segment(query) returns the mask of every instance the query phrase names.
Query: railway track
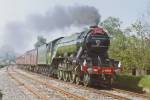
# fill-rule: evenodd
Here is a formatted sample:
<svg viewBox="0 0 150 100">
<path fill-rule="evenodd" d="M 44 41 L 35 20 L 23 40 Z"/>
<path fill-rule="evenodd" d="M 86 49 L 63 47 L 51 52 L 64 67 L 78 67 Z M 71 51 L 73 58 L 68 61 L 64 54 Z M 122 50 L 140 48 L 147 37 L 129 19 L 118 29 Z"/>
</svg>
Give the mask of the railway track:
<svg viewBox="0 0 150 100">
<path fill-rule="evenodd" d="M 87 87 L 85 87 L 81 85 L 72 84 L 68 82 L 64 82 L 64 81 L 49 77 L 46 78 L 50 80 L 55 80 L 62 83 L 62 82 L 66 84 L 81 88 L 84 89 L 92 91 L 91 92 L 103 95 L 110 97 L 113 97 L 114 99 L 123 100 L 133 100 L 133 98 L 136 100 L 138 99 L 136 98 L 140 98 L 137 100 L 150 100 L 150 96 L 149 96 L 142 94 L 137 93 L 123 90 L 114 88 L 111 90 L 101 90 L 93 88 Z M 37 73 L 29 72 L 30 74 L 35 75 L 37 76 Z M 47 77 L 40 74 L 38 74 L 38 76 L 43 77 Z M 114 92 L 116 93 L 113 93 Z M 122 95 L 123 94 L 125 95 Z M 129 96 L 126 96 L 127 95 Z"/>
<path fill-rule="evenodd" d="M 48 100 L 48 97 L 39 93 L 39 92 L 34 89 L 32 88 L 34 87 L 32 87 L 28 84 L 29 85 L 25 84 L 12 74 L 13 73 L 8 71 L 8 75 L 14 80 L 17 82 L 19 86 L 23 86 L 30 92 L 35 96 L 40 99 L 43 100 Z"/>
<path fill-rule="evenodd" d="M 60 93 L 68 97 L 69 98 L 73 98 L 75 100 L 86 100 L 84 97 L 74 94 L 68 92 L 64 90 L 49 83 L 45 80 L 40 80 L 36 78 L 28 76 L 24 74 L 22 74 L 18 72 L 13 70 L 13 72 L 14 72 L 22 76 L 35 81 L 43 85 L 44 85 L 49 88 L 59 92 Z M 42 100 L 48 100 L 49 98 L 48 93 L 47 95 L 43 95 L 34 89 L 33 88 L 33 87 L 28 84 L 28 85 L 19 80 L 17 76 L 16 78 L 15 74 L 14 76 L 13 73 L 8 71 L 8 73 L 12 79 L 14 79 L 18 84 L 23 86 L 29 91 Z"/>
<path fill-rule="evenodd" d="M 56 80 L 57 82 L 61 82 L 62 84 L 62 82 L 66 84 L 71 85 L 75 87 L 81 88 L 87 90 L 92 91 L 90 92 L 95 93 L 101 95 L 102 95 L 109 98 L 109 97 L 117 100 L 132 100 L 126 97 L 121 96 L 114 94 L 104 91 L 103 91 L 96 89 L 88 87 L 86 87 L 79 85 L 69 83 L 53 78 L 47 78 L 48 81 L 49 79 L 52 80 Z M 29 76 L 26 77 L 31 78 L 34 80 L 40 81 L 36 79 L 38 78 L 33 78 L 33 77 L 29 75 Z M 48 85 L 49 83 L 46 81 L 42 81 L 43 85 L 44 83 Z M 30 74 L 38 76 L 37 75 L 37 74 L 30 72 Z M 24 75 L 24 74 L 18 71 L 15 71 L 18 73 Z M 42 75 L 41 75 L 39 76 L 46 77 Z M 50 84 L 49 89 L 51 86 Z M 61 90 L 63 90 L 62 88 Z"/>
<path fill-rule="evenodd" d="M 116 99 L 123 100 L 132 100 L 132 97 L 143 98 L 142 100 L 144 99 L 145 100 L 150 100 L 150 96 L 143 94 L 133 92 L 119 89 L 115 88 L 112 88 L 112 90 L 105 90 L 107 89 L 103 90 L 89 87 L 85 87 L 81 85 L 78 85 L 67 82 L 64 82 L 64 81 L 49 77 L 51 78 L 48 79 L 52 79 L 60 82 L 67 83 L 67 84 L 75 86 L 81 88 L 89 90 L 95 93 L 100 94 L 106 95 L 112 97 Z M 130 97 L 126 96 L 124 96 L 118 95 L 121 94 L 125 94 L 130 95 Z M 111 91 L 118 92 L 118 94 L 117 94 L 115 93 L 116 94 L 112 93 L 109 92 L 113 92 Z M 31 74 L 33 74 L 32 71 Z M 41 76 L 43 76 L 42 74 Z"/>
<path fill-rule="evenodd" d="M 146 99 L 150 100 L 150 96 L 142 94 L 129 91 L 125 90 L 117 89 L 118 88 L 113 88 L 114 91 L 126 93 L 134 96 L 139 97 L 139 96 L 144 98 L 148 98 Z"/>
<path fill-rule="evenodd" d="M 39 74 L 31 72 L 22 71 L 21 69 L 21 71 L 17 69 L 14 69 L 14 72 L 29 79 L 35 80 L 36 81 L 42 84 L 47 86 L 49 88 L 55 89 L 54 90 L 59 92 L 68 97 L 71 97 L 75 99 L 76 100 L 85 100 L 87 99 L 81 96 L 77 95 L 76 94 L 65 91 L 62 87 L 60 88 L 56 86 L 49 83 L 48 80 L 54 80 L 60 83 L 68 84 L 68 86 L 70 85 L 74 87 L 79 87 L 77 88 L 88 90 L 92 92 L 92 93 L 96 93 L 97 94 L 102 95 L 109 98 L 109 97 L 117 100 L 150 100 L 150 97 L 148 96 L 146 96 L 142 94 L 131 92 L 123 90 L 113 88 L 112 90 L 104 90 L 87 87 L 85 87 L 81 85 L 72 84 L 68 82 L 64 82 L 64 81 L 49 77 Z M 133 97 L 138 97 L 143 98 L 145 99 L 132 99 L 131 97 L 119 95 L 120 93 L 123 94 L 127 94 Z M 40 98 L 47 98 L 44 96 L 37 96 Z M 116 92 L 118 92 L 118 94 L 114 93 L 112 93 L 113 91 Z M 33 91 L 30 88 L 29 86 L 29 91 Z M 38 93 L 33 93 L 33 94 L 37 95 L 36 94 L 38 95 Z M 24 73 L 29 73 L 27 74 Z M 109 100 L 111 100 L 110 98 Z M 22 86 L 22 83 L 21 84 Z"/>
</svg>

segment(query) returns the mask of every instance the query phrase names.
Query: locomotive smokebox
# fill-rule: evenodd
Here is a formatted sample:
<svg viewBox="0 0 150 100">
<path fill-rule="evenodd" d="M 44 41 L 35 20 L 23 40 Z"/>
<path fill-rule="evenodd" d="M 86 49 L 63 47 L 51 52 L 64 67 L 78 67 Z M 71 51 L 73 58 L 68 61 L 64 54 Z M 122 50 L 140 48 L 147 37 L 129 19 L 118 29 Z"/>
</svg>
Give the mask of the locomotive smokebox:
<svg viewBox="0 0 150 100">
<path fill-rule="evenodd" d="M 86 41 L 86 47 L 89 52 L 102 53 L 108 52 L 107 51 L 110 44 L 110 40 L 107 34 L 103 29 L 104 28 L 101 28 L 97 26 L 91 26 L 91 28 L 90 26 L 91 30 L 87 36 Z"/>
</svg>

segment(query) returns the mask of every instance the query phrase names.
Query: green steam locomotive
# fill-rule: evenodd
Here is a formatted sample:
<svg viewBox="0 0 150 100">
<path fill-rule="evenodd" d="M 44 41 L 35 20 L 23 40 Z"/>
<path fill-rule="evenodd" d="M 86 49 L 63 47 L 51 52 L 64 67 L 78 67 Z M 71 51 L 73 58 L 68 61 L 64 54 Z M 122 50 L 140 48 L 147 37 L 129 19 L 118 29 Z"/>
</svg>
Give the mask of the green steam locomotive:
<svg viewBox="0 0 150 100">
<path fill-rule="evenodd" d="M 111 87 L 112 82 L 114 73 L 114 67 L 115 67 L 113 59 L 109 59 L 108 54 L 107 52 L 110 44 L 110 39 L 108 35 L 104 29 L 97 26 L 93 26 L 88 29 L 84 31 L 79 33 L 75 33 L 70 36 L 65 37 L 61 37 L 49 42 L 49 43 L 45 44 L 41 46 L 36 49 L 31 50 L 25 53 L 24 55 L 17 57 L 16 62 L 21 68 L 27 69 L 35 72 L 44 74 L 49 76 L 56 77 L 61 80 L 68 81 L 78 84 L 82 83 L 86 86 L 92 85 L 95 84 L 103 84 L 107 86 L 107 87 Z"/>
</svg>

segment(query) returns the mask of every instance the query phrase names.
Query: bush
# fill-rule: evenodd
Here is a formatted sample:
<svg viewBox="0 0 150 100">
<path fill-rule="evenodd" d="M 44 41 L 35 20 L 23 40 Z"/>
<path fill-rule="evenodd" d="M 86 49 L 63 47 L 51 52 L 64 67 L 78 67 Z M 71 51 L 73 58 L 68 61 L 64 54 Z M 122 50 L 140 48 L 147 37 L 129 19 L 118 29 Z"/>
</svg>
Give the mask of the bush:
<svg viewBox="0 0 150 100">
<path fill-rule="evenodd" d="M 143 77 L 140 81 L 139 84 L 139 86 L 145 88 L 149 88 L 150 90 L 150 75 L 146 75 L 144 76 Z"/>
<path fill-rule="evenodd" d="M 142 79 L 143 79 L 144 76 L 138 76 L 124 75 L 117 75 L 115 79 L 114 86 L 115 84 L 115 88 L 116 87 L 128 90 L 135 91 L 142 91 L 144 84 L 143 86 L 143 81 L 144 81 L 145 84 L 145 80 L 143 80 L 142 83 L 141 85 L 138 84 L 140 84 Z M 150 84 L 149 85 L 150 87 Z"/>
<path fill-rule="evenodd" d="M 119 88 L 133 91 L 137 91 L 142 92 L 143 91 L 143 87 L 144 88 L 150 89 L 150 75 L 138 76 L 124 75 L 116 75 L 115 81 L 114 82 L 114 86 Z"/>
</svg>

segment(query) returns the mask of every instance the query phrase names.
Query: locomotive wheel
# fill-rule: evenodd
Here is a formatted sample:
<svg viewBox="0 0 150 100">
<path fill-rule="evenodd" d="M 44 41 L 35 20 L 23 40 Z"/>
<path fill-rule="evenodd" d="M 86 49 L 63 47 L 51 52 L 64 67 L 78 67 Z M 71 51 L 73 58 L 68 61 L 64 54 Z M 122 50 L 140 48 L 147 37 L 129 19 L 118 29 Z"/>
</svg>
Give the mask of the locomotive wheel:
<svg viewBox="0 0 150 100">
<path fill-rule="evenodd" d="M 69 76 L 70 80 L 69 78 L 70 82 L 70 83 L 74 83 L 75 81 L 75 76 L 77 76 L 73 73 L 70 73 L 70 78 Z"/>
<path fill-rule="evenodd" d="M 65 74 L 64 76 L 64 71 L 62 71 L 62 80 L 64 80 Z"/>
<path fill-rule="evenodd" d="M 80 82 L 80 77 L 78 76 L 76 76 L 75 79 L 77 85 L 78 85 L 82 82 Z"/>
<path fill-rule="evenodd" d="M 63 80 L 63 71 L 60 71 L 60 80 Z"/>
<path fill-rule="evenodd" d="M 64 79 L 63 77 L 64 81 L 68 81 L 69 75 L 69 73 L 64 71 Z"/>
<path fill-rule="evenodd" d="M 60 76 L 60 71 L 57 71 L 57 77 L 59 80 Z"/>
<path fill-rule="evenodd" d="M 65 70 L 64 72 L 63 70 L 63 80 L 66 81 L 67 81 L 66 74 Z"/>
<path fill-rule="evenodd" d="M 62 80 L 63 75 L 62 71 L 58 71 L 58 79 L 61 80 Z"/>
<path fill-rule="evenodd" d="M 88 74 L 84 74 L 83 82 L 84 86 L 89 86 L 90 84 L 90 76 Z"/>
<path fill-rule="evenodd" d="M 113 80 L 114 79 L 110 78 L 107 80 L 107 89 L 111 89 L 112 88 L 112 84 Z"/>
<path fill-rule="evenodd" d="M 71 72 L 68 72 L 68 80 L 70 83 L 71 77 Z"/>
</svg>

